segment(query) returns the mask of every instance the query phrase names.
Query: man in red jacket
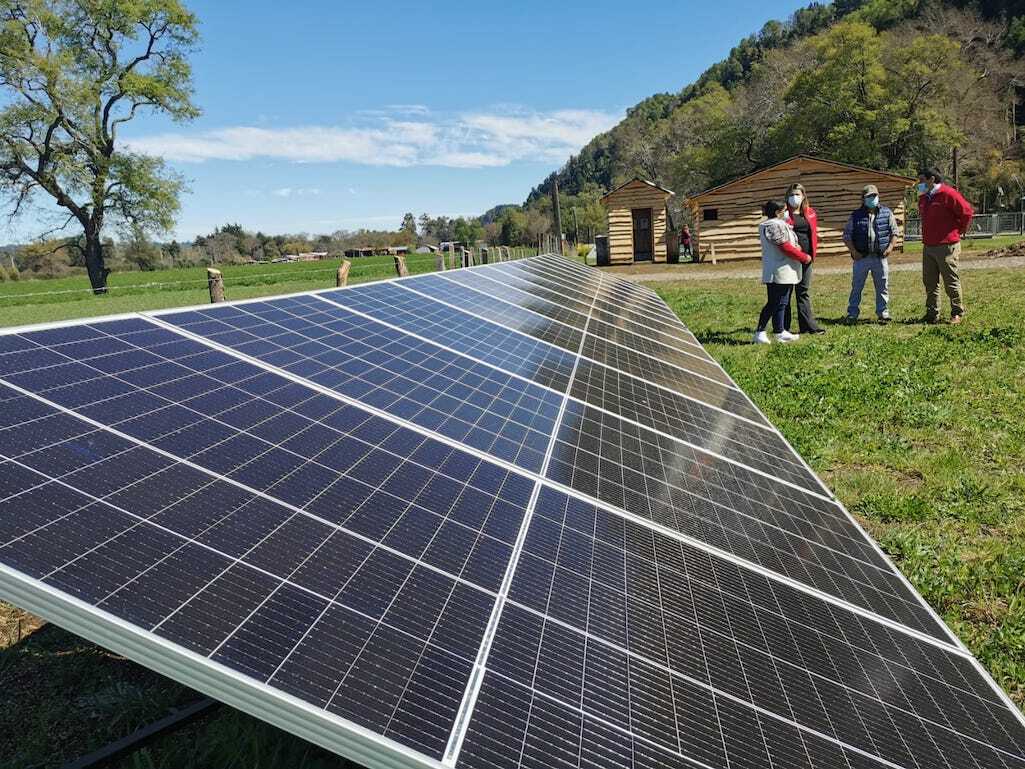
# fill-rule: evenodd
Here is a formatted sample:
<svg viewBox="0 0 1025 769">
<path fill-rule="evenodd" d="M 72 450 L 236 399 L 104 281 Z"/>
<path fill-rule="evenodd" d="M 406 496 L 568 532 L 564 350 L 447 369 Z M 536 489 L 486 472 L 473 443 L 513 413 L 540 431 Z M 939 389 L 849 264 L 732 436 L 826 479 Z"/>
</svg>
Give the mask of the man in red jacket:
<svg viewBox="0 0 1025 769">
<path fill-rule="evenodd" d="M 927 168 L 920 171 L 918 189 L 919 197 L 918 201 L 923 243 L 923 281 L 926 291 L 926 306 L 925 323 L 936 323 L 939 317 L 939 284 L 941 277 L 951 305 L 951 324 L 960 324 L 965 311 L 958 271 L 961 248 L 960 241 L 970 227 L 973 214 L 973 208 L 958 191 L 951 186 L 943 184 L 940 172 L 934 168 Z"/>
</svg>

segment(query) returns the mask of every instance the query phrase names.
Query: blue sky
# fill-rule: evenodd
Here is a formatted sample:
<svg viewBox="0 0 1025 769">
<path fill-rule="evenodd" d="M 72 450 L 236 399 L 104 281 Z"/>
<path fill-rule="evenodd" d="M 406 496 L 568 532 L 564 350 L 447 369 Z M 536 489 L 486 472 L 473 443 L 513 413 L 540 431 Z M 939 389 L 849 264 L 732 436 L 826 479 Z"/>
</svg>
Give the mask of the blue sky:
<svg viewBox="0 0 1025 769">
<path fill-rule="evenodd" d="M 138 149 L 165 157 L 189 182 L 175 235 L 184 241 L 229 221 L 266 232 L 326 232 L 362 227 L 397 229 L 404 211 L 451 215 L 478 214 L 497 203 L 522 201 L 531 188 L 597 133 L 613 125 L 628 107 L 652 93 L 679 90 L 770 18 L 785 18 L 804 2 L 727 0 L 712 3 L 534 2 L 368 2 L 203 0 L 189 3 L 201 21 L 202 47 L 194 57 L 195 100 L 204 115 L 186 126 L 151 118 L 137 120 L 123 135 Z M 31 237 L 39 222 L 24 220 L 14 227 L 0 226 L 0 243 Z"/>
</svg>

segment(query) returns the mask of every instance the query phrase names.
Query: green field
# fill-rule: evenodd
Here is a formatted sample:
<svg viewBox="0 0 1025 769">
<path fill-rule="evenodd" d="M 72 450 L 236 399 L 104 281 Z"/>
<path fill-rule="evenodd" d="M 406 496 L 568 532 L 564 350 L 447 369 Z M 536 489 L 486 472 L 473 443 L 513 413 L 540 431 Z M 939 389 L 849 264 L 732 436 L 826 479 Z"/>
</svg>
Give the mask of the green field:
<svg viewBox="0 0 1025 769">
<path fill-rule="evenodd" d="M 205 266 L 147 272 L 118 272 L 110 275 L 108 295 L 94 296 L 84 275 L 60 278 L 0 282 L 0 326 L 12 326 L 201 304 L 209 301 Z M 230 265 L 222 267 L 227 299 L 232 300 L 334 287 L 336 272 L 341 259 L 314 262 L 240 265 Z M 353 259 L 349 277 L 350 284 L 395 277 L 394 260 L 389 255 Z M 434 271 L 436 267 L 435 255 L 412 254 L 405 258 L 409 272 L 415 274 Z M 515 249 L 519 255 L 532 254 L 537 250 Z"/>
<path fill-rule="evenodd" d="M 657 285 L 664 297 L 867 528 L 1017 702 L 1025 706 L 1025 419 L 1025 314 L 1021 311 L 1025 270 L 993 269 L 966 271 L 964 276 L 968 314 L 963 326 L 925 326 L 914 321 L 922 314 L 921 284 L 916 272 L 893 272 L 894 324 L 842 326 L 849 276 L 827 275 L 816 278 L 815 302 L 829 333 L 788 346 L 754 346 L 748 342 L 765 290 L 757 281 L 732 279 Z M 164 679 L 49 625 L 0 654 L 0 766 L 16 769 L 55 765 L 131 731 L 193 695 Z M 297 769 L 342 769 L 347 763 L 225 707 L 214 715 L 118 764 L 121 769 L 204 769 L 210 767 Z M 13 609 L 0 607 L 0 628 L 6 611 L 10 628 Z"/>
</svg>

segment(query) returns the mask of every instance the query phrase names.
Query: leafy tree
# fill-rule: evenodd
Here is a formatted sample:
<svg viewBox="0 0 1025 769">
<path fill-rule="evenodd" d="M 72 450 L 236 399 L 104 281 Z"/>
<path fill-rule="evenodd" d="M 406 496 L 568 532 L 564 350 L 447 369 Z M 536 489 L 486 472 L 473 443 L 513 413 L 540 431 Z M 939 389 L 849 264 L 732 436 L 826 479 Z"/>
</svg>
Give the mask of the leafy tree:
<svg viewBox="0 0 1025 769">
<path fill-rule="evenodd" d="M 957 43 L 942 35 L 918 36 L 909 41 L 884 39 L 872 26 L 858 22 L 843 22 L 815 39 L 810 63 L 794 80 L 785 98 L 794 105 L 777 135 L 789 152 L 798 150 L 866 166 L 903 169 L 934 158 L 961 139 L 953 119 L 961 95 L 953 85 L 973 76 L 970 66 L 962 61 Z"/>
<path fill-rule="evenodd" d="M 144 271 L 151 271 L 160 268 L 161 250 L 147 238 L 145 232 L 137 229 L 132 234 L 132 238 L 122 245 L 122 256 L 124 260 L 137 269 Z"/>
<path fill-rule="evenodd" d="M 869 0 L 849 16 L 849 20 L 866 23 L 878 30 L 882 30 L 891 28 L 903 20 L 916 16 L 920 12 L 922 5 L 922 0 Z"/>
<path fill-rule="evenodd" d="M 17 255 L 17 262 L 21 264 L 25 270 L 40 276 L 55 276 L 69 273 L 69 247 L 67 239 L 58 239 L 31 243 L 21 247 Z"/>
<path fill-rule="evenodd" d="M 177 263 L 181 256 L 181 247 L 177 240 L 172 240 L 169 244 L 165 245 L 162 250 L 168 262 L 168 266 L 173 268 Z"/>
<path fill-rule="evenodd" d="M 417 220 L 413 213 L 406 213 L 403 218 L 399 231 L 405 235 L 412 242 L 416 240 L 417 234 Z"/>
<path fill-rule="evenodd" d="M 275 259 L 280 258 L 281 252 L 278 243 L 273 239 L 269 239 L 263 243 L 263 255 L 264 259 L 272 261 Z"/>
<path fill-rule="evenodd" d="M 455 220 L 453 230 L 454 238 L 456 241 L 471 245 L 482 239 L 485 233 L 484 228 L 478 219 L 474 218 L 467 219 L 460 217 Z"/>
<path fill-rule="evenodd" d="M 499 228 L 499 241 L 501 245 L 524 245 L 527 241 L 527 216 L 523 211 L 517 208 L 509 208 L 502 212 L 497 221 Z"/>
<path fill-rule="evenodd" d="M 197 39 L 196 18 L 177 0 L 0 0 L 0 92 L 3 96 L 0 112 L 0 190 L 10 197 L 15 215 L 36 197 L 47 197 L 68 213 L 64 228 L 76 221 L 83 235 L 74 245 L 81 250 L 94 292 L 104 293 L 107 275 L 102 240 L 105 226 L 110 222 L 146 231 L 167 231 L 173 224 L 183 183 L 157 159 L 128 151 L 119 144 L 119 127 L 146 111 L 183 121 L 199 114 L 192 102 L 191 72 L 187 56 Z"/>
</svg>

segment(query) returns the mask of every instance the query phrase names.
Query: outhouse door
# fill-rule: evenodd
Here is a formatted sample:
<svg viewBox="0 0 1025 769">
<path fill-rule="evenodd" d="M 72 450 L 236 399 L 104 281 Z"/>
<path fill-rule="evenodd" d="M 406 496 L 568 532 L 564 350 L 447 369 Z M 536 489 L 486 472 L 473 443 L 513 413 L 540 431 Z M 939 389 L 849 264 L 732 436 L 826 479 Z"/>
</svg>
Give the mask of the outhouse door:
<svg viewBox="0 0 1025 769">
<path fill-rule="evenodd" d="M 643 209 L 632 209 L 633 233 L 633 257 L 635 261 L 651 261 L 653 257 L 652 208 Z"/>
</svg>

